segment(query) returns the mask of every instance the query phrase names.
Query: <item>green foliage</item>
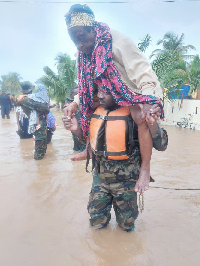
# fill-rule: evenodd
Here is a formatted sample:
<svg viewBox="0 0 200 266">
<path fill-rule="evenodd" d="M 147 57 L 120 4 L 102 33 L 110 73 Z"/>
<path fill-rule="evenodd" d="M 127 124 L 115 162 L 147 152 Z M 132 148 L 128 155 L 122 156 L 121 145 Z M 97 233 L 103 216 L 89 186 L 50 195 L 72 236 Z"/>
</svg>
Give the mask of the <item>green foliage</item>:
<svg viewBox="0 0 200 266">
<path fill-rule="evenodd" d="M 196 56 L 192 55 L 188 55 L 188 50 L 195 50 L 195 47 L 191 45 L 183 45 L 184 33 L 179 37 L 173 33 L 166 33 L 163 38 L 157 42 L 157 46 L 158 45 L 162 44 L 163 49 L 157 49 L 152 52 L 150 58 L 154 58 L 152 65 L 153 70 L 155 71 L 158 77 L 162 87 L 167 89 L 166 97 L 168 97 L 168 93 L 173 90 L 177 94 L 179 94 L 181 86 L 185 84 L 189 84 L 191 86 L 191 90 L 196 90 L 199 85 L 199 70 L 197 70 L 199 65 L 199 60 Z M 188 59 L 193 59 L 190 66 Z"/>
<path fill-rule="evenodd" d="M 4 89 L 12 95 L 18 96 L 21 92 L 20 80 L 21 78 L 19 74 L 14 72 L 11 72 L 7 75 L 2 75 L 1 78 L 0 83 L 1 89 Z"/>
<path fill-rule="evenodd" d="M 57 70 L 57 74 L 53 71 L 47 66 L 44 67 L 44 69 L 45 75 L 38 80 L 47 86 L 48 93 L 50 97 L 50 98 L 55 99 L 57 103 L 62 103 L 60 104 L 64 105 L 66 97 L 69 97 L 70 89 L 71 88 L 75 86 L 76 86 L 76 72 L 77 74 L 76 68 L 76 64 L 75 60 L 72 60 L 69 55 L 60 53 L 55 59 L 56 61 Z"/>
<path fill-rule="evenodd" d="M 199 55 L 196 55 L 191 63 L 190 70 L 190 81 L 192 85 L 191 88 L 191 92 L 194 91 L 198 90 L 197 89 L 200 85 L 200 60 Z"/>
</svg>

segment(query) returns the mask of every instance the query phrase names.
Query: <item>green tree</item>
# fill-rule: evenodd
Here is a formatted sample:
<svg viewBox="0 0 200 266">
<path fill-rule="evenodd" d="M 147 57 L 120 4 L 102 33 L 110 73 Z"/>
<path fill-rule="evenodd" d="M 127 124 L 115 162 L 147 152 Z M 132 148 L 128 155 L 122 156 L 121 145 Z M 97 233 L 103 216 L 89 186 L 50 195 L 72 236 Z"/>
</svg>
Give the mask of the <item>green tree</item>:
<svg viewBox="0 0 200 266">
<path fill-rule="evenodd" d="M 189 84 L 190 86 L 190 93 L 197 90 L 197 89 L 200 85 L 200 60 L 199 55 L 196 55 L 192 61 L 190 65 L 187 64 L 183 62 L 172 71 L 168 73 L 165 77 L 164 85 L 169 88 L 168 89 L 168 90 L 172 90 L 172 88 L 175 84 L 178 91 L 184 84 Z"/>
<path fill-rule="evenodd" d="M 191 86 L 191 92 L 197 90 L 198 87 L 199 89 L 200 83 L 200 59 L 199 55 L 196 55 L 191 63 L 190 70 L 190 79 L 189 83 Z"/>
<path fill-rule="evenodd" d="M 55 99 L 57 103 L 61 103 L 62 105 L 65 103 L 65 99 L 69 96 L 70 88 L 76 86 L 76 79 L 77 75 L 76 64 L 75 60 L 72 60 L 69 55 L 61 53 L 55 58 L 57 69 L 57 73 L 56 73 L 47 66 L 44 67 L 44 69 L 45 75 L 37 81 L 41 82 L 48 87 L 47 88 L 49 95 L 52 99 Z"/>
<path fill-rule="evenodd" d="M 190 65 L 188 60 L 194 59 L 194 55 L 188 54 L 189 50 L 195 50 L 195 47 L 191 45 L 184 45 L 183 40 L 184 42 L 184 33 L 179 36 L 173 33 L 169 32 L 164 35 L 163 39 L 159 40 L 156 45 L 162 45 L 162 49 L 157 49 L 152 52 L 150 58 L 155 58 L 152 62 L 152 68 L 156 73 L 160 82 L 162 87 L 168 89 L 168 91 L 172 90 L 176 90 L 175 93 L 179 93 L 182 85 L 186 83 L 186 73 L 189 69 Z M 187 77 L 188 79 L 188 74 Z"/>
<path fill-rule="evenodd" d="M 6 75 L 2 75 L 1 78 L 0 82 L 1 88 L 6 90 L 7 91 L 12 95 L 18 96 L 21 92 L 21 88 L 20 83 L 21 78 L 19 74 L 14 72 L 11 72 Z"/>
</svg>

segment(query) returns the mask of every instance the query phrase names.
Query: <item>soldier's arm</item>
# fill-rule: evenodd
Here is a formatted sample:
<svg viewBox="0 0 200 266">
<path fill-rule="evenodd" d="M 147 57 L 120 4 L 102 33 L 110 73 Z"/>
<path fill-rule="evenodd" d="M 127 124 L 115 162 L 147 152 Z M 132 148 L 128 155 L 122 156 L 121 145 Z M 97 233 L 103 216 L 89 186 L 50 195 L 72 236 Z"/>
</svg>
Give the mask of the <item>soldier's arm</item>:
<svg viewBox="0 0 200 266">
<path fill-rule="evenodd" d="M 21 106 L 26 108 L 30 110 L 34 110 L 36 111 L 40 114 L 47 114 L 49 113 L 49 109 L 48 104 L 41 103 L 28 98 L 29 97 L 25 97 L 20 100 L 19 105 L 21 105 Z"/>
</svg>

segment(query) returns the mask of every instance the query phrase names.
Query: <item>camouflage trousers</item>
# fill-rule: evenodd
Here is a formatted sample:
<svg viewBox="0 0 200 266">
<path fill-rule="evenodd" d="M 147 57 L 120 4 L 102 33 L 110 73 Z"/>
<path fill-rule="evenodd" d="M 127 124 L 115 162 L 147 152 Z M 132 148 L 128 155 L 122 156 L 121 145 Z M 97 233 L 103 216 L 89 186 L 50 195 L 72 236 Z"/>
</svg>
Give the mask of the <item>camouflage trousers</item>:
<svg viewBox="0 0 200 266">
<path fill-rule="evenodd" d="M 43 158 L 46 152 L 47 148 L 47 126 L 46 117 L 42 117 L 44 116 L 40 117 L 39 118 L 39 124 L 38 129 L 34 132 L 35 138 L 35 146 L 34 159 L 39 160 Z"/>
<path fill-rule="evenodd" d="M 122 229 L 126 231 L 130 231 L 134 230 L 134 223 L 138 215 L 137 194 L 134 190 L 135 185 L 137 180 L 139 176 L 140 164 L 140 156 L 138 152 L 138 156 L 132 159 L 132 163 L 125 161 L 113 161 L 104 159 L 100 163 L 100 170 L 99 174 L 95 169 L 93 172 L 93 181 L 92 188 L 90 194 L 88 206 L 88 211 L 90 215 L 90 223 L 94 228 L 98 229 L 106 227 L 112 217 L 110 213 L 112 205 L 116 216 L 116 220 L 118 224 Z"/>
</svg>

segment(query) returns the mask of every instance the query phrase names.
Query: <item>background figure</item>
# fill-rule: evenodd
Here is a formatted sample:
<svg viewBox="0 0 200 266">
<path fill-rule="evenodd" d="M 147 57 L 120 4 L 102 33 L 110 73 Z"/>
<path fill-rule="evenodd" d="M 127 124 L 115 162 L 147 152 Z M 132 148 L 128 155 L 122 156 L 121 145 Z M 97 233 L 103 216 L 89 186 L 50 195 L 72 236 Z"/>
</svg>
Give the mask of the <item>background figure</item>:
<svg viewBox="0 0 200 266">
<path fill-rule="evenodd" d="M 41 110 L 34 110 L 30 113 L 32 114 L 32 118 L 31 125 L 35 126 L 35 130 L 33 134 L 35 135 L 35 148 L 34 159 L 38 160 L 43 159 L 47 149 L 47 113 L 45 113 Z M 29 95 L 29 100 L 40 104 L 46 104 L 47 108 L 50 100 L 47 94 L 47 90 L 45 86 L 42 84 L 38 84 L 37 87 L 37 92 L 34 94 Z M 49 114 L 49 109 L 48 112 Z"/>
<path fill-rule="evenodd" d="M 46 87 L 42 84 L 38 84 L 37 87 L 37 92 L 32 94 L 28 95 L 28 97 L 23 97 L 18 103 L 18 105 L 22 106 L 24 112 L 28 115 L 29 119 L 29 127 L 28 132 L 34 134 L 35 136 L 35 146 L 34 159 L 39 160 L 43 158 L 46 152 L 47 146 L 47 121 L 46 117 L 49 112 L 49 106 L 48 108 L 49 100 L 49 96 L 48 98 Z"/>
<path fill-rule="evenodd" d="M 11 102 L 10 98 L 6 93 L 4 89 L 2 89 L 2 94 L 0 95 L 0 99 L 1 111 L 2 119 L 6 119 L 5 118 L 6 115 L 7 119 L 10 119 L 10 115 L 8 114 L 10 114 L 11 106 Z"/>
<path fill-rule="evenodd" d="M 74 144 L 73 149 L 75 151 L 79 151 L 81 152 L 85 150 L 86 146 L 86 145 L 85 141 L 80 141 L 77 135 L 73 132 L 71 132 L 72 134 Z M 67 98 L 65 102 L 65 106 L 67 106 L 71 104 L 74 100 L 74 96 L 78 94 L 78 86 L 77 86 L 70 88 L 70 98 Z M 81 127 L 81 121 L 80 123 L 81 116 L 80 109 L 78 108 L 75 113 L 75 117 L 78 122 L 79 126 Z"/>
<path fill-rule="evenodd" d="M 56 129 L 56 121 L 55 116 L 51 113 L 53 112 L 49 112 L 47 115 L 47 143 L 48 145 L 51 141 L 53 134 L 53 133 Z"/>
<path fill-rule="evenodd" d="M 29 126 L 29 119 L 25 112 L 24 112 L 22 107 L 21 106 L 17 106 L 16 109 L 16 115 L 18 130 L 16 131 L 17 133 L 20 137 L 20 139 L 25 139 L 34 137 L 32 133 L 29 134 L 28 132 Z M 21 83 L 22 90 L 22 94 L 23 95 L 19 96 L 19 99 L 24 96 L 26 96 L 29 94 L 31 94 L 34 87 L 30 82 L 26 81 Z"/>
</svg>

